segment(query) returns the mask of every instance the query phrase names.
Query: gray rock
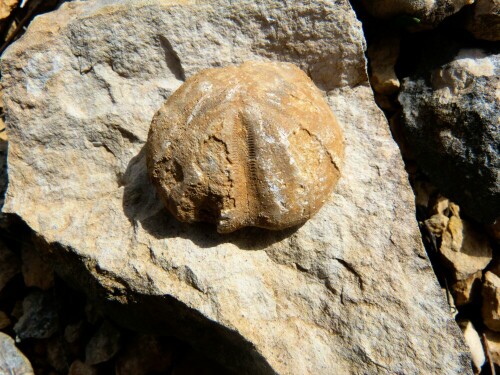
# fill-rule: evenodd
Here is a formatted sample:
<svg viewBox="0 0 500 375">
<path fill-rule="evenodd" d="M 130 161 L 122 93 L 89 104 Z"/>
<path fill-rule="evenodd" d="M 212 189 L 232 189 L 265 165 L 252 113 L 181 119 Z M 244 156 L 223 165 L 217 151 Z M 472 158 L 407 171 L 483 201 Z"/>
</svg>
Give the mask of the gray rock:
<svg viewBox="0 0 500 375">
<path fill-rule="evenodd" d="M 51 293 L 47 292 L 33 291 L 24 298 L 22 305 L 23 309 L 23 314 L 14 326 L 14 330 L 18 339 L 22 340 L 30 338 L 42 339 L 51 337 L 58 330 L 58 316 L 57 305 L 55 299 Z"/>
<path fill-rule="evenodd" d="M 407 140 L 420 166 L 444 195 L 458 203 L 464 212 L 477 220 L 488 224 L 493 222 L 500 214 L 500 102 L 499 98 L 500 76 L 500 54 L 487 54 L 481 50 L 461 50 L 452 60 L 433 68 L 430 73 L 418 73 L 404 80 L 399 100 L 403 107 L 403 124 Z M 425 59 L 437 62 L 444 58 L 431 47 Z"/>
<path fill-rule="evenodd" d="M 31 365 L 29 361 L 19 349 L 15 345 L 14 340 L 9 336 L 1 332 L 0 333 L 0 374 L 25 375 L 35 375 Z"/>
<path fill-rule="evenodd" d="M 108 312 L 129 326 L 182 337 L 200 352 L 241 374 L 439 373 L 444 374 L 470 373 L 470 360 L 461 333 L 451 317 L 422 245 L 414 214 L 414 200 L 397 146 L 391 137 L 386 120 L 374 102 L 365 71 L 364 44 L 361 26 L 347 1 L 278 2 L 259 0 L 194 2 L 150 1 L 94 1 L 66 3 L 55 13 L 36 17 L 24 37 L 3 55 L 2 77 L 6 92 L 10 146 L 8 163 L 11 176 L 4 210 L 19 215 L 34 230 L 59 274 L 93 295 L 106 297 Z M 344 174 L 332 195 L 315 217 L 301 227 L 280 233 L 248 228 L 229 235 L 218 235 L 212 226 L 180 224 L 167 213 L 147 177 L 143 149 L 152 116 L 183 80 L 203 68 L 239 63 L 248 60 L 277 60 L 291 62 L 302 68 L 324 92 L 344 131 L 346 151 Z"/>
</svg>

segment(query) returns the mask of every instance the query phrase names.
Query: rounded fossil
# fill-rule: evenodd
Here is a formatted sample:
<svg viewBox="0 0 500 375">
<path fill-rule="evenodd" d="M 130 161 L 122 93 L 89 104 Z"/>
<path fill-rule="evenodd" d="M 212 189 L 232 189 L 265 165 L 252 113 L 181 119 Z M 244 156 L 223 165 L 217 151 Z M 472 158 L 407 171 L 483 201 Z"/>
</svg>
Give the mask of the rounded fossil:
<svg viewBox="0 0 500 375">
<path fill-rule="evenodd" d="M 341 130 L 322 94 L 304 72 L 291 63 L 247 62 L 240 65 L 204 70 L 188 79 L 162 106 L 153 119 L 147 140 L 147 166 L 149 175 L 168 209 L 179 221 L 190 222 L 201 221 L 215 223 L 219 233 L 228 233 L 248 225 L 276 230 L 302 224 L 320 209 L 340 177 L 340 166 L 344 152 Z"/>
</svg>

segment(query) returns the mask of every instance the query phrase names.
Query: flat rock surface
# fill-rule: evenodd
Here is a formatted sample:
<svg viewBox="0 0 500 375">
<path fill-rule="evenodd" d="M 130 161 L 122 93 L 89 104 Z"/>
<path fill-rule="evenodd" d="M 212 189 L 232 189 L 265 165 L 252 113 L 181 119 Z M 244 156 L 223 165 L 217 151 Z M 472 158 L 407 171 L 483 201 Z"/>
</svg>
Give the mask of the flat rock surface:
<svg viewBox="0 0 500 375">
<path fill-rule="evenodd" d="M 3 57 L 2 73 L 9 131 L 9 184 L 4 211 L 19 215 L 35 232 L 60 274 L 92 293 L 104 294 L 129 326 L 176 334 L 229 368 L 244 374 L 470 373 L 469 355 L 425 255 L 414 215 L 414 200 L 397 146 L 391 138 L 387 122 L 373 100 L 365 72 L 364 41 L 360 25 L 347 1 L 319 1 L 278 3 L 269 1 L 95 1 L 66 3 L 57 12 L 38 17 L 21 40 L 10 47 Z M 312 220 L 300 227 L 280 233 L 248 228 L 229 235 L 218 235 L 213 226 L 180 224 L 167 213 L 148 179 L 143 148 L 153 114 L 185 78 L 204 68 L 267 59 L 296 63 L 323 90 L 344 132 L 345 156 L 343 175 L 329 200 Z"/>
</svg>

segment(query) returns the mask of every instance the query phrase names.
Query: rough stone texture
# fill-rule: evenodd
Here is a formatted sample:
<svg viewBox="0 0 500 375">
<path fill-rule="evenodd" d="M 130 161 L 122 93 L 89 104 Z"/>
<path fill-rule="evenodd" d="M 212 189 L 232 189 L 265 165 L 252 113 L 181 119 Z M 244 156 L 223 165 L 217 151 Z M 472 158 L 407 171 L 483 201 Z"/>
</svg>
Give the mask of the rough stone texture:
<svg viewBox="0 0 500 375">
<path fill-rule="evenodd" d="M 305 73 L 292 64 L 271 62 L 248 62 L 240 65 L 204 70 L 189 78 L 165 103 L 153 119 L 147 142 L 147 164 L 149 175 L 170 212 L 179 220 L 190 223 L 201 221 L 217 224 L 217 232 L 228 233 L 249 226 L 280 230 L 302 224 L 315 214 L 329 197 L 340 176 L 340 169 L 344 151 L 343 137 L 338 124 L 323 95 Z"/>
<path fill-rule="evenodd" d="M 444 374 L 471 373 L 469 355 L 458 327 L 451 317 L 422 245 L 415 217 L 414 197 L 397 147 L 391 137 L 386 120 L 374 102 L 366 77 L 362 28 L 347 1 L 280 2 L 252 1 L 169 2 L 168 1 L 77 2 L 65 4 L 55 13 L 37 17 L 23 38 L 4 53 L 2 72 L 8 118 L 10 183 L 4 210 L 19 215 L 36 232 L 39 243 L 62 276 L 93 293 L 107 297 L 107 309 L 125 324 L 185 338 L 194 348 L 241 374 L 439 373 Z M 268 59 L 292 62 L 308 73 L 318 87 L 328 90 L 327 98 L 343 129 L 345 146 L 344 174 L 323 208 L 299 229 L 277 232 L 249 228 L 227 235 L 218 235 L 211 226 L 182 224 L 168 215 L 148 178 L 143 149 L 153 114 L 185 78 L 204 68 Z"/>
<path fill-rule="evenodd" d="M 435 235 L 439 237 L 441 237 L 441 236 L 446 229 L 448 225 L 449 219 L 447 216 L 440 214 L 435 214 L 425 221 L 425 224 L 429 231 Z"/>
<path fill-rule="evenodd" d="M 374 16 L 382 18 L 387 18 L 404 15 L 418 18 L 419 21 L 426 25 L 435 25 L 444 19 L 460 10 L 463 6 L 474 3 L 474 0 L 390 0 L 362 0 L 364 7 Z"/>
<path fill-rule="evenodd" d="M 0 374 L 25 375 L 35 375 L 31 365 L 29 361 L 23 354 L 15 345 L 14 340 L 9 336 L 1 332 L 0 333 Z"/>
<path fill-rule="evenodd" d="M 430 61 L 438 65 L 432 69 L 427 66 L 410 78 L 404 79 L 399 99 L 403 107 L 403 123 L 408 143 L 413 150 L 417 161 L 443 194 L 459 204 L 465 213 L 486 224 L 492 223 L 499 215 L 500 211 L 500 66 L 500 54 L 487 54 L 480 49 L 462 50 L 446 63 L 440 63 L 448 52 L 447 45 L 430 44 L 426 58 L 428 66 Z"/>
<path fill-rule="evenodd" d="M 482 270 L 477 272 L 462 280 L 459 280 L 452 284 L 451 287 L 452 292 L 455 303 L 458 306 L 462 306 L 469 303 L 476 301 L 477 297 L 481 295 L 481 288 Z"/>
<path fill-rule="evenodd" d="M 0 21 L 5 19 L 9 17 L 13 9 L 18 5 L 19 1 L 20 0 L 0 0 Z"/>
<path fill-rule="evenodd" d="M 394 36 L 380 36 L 370 44 L 367 53 L 371 69 L 370 82 L 374 90 L 378 93 L 386 95 L 390 95 L 396 93 L 399 89 L 400 83 L 394 69 L 399 55 L 400 47 L 400 37 Z"/>
<path fill-rule="evenodd" d="M 476 0 L 472 14 L 467 24 L 467 28 L 476 38 L 491 41 L 500 41 L 500 0 Z"/>
<path fill-rule="evenodd" d="M 482 291 L 483 300 L 482 309 L 482 314 L 483 320 L 486 326 L 491 329 L 498 332 L 500 331 L 500 277 L 491 271 L 485 272 Z"/>
<path fill-rule="evenodd" d="M 492 249 L 486 236 L 481 232 L 475 229 L 472 224 L 460 218 L 458 206 L 452 203 L 450 206 L 451 215 L 448 221 L 446 229 L 442 234 L 442 239 L 440 249 L 441 256 L 445 265 L 449 267 L 452 272 L 455 280 L 465 280 L 471 275 L 481 270 L 485 269 L 492 259 Z"/>
<path fill-rule="evenodd" d="M 14 330 L 18 339 L 22 340 L 30 338 L 38 338 L 38 339 L 51 337 L 58 330 L 58 314 L 55 300 L 52 294 L 38 291 L 33 291 L 24 298 L 22 305 L 23 313 L 14 327 Z"/>
</svg>

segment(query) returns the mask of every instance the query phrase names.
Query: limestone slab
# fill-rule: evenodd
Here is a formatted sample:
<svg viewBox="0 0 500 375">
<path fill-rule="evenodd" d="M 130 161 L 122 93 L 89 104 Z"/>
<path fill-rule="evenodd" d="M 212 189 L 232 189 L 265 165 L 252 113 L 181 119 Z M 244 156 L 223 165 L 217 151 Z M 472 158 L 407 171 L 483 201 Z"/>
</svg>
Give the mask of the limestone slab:
<svg viewBox="0 0 500 375">
<path fill-rule="evenodd" d="M 365 45 L 361 26 L 347 1 L 159 1 L 103 1 L 67 2 L 57 12 L 37 17 L 21 40 L 10 47 L 3 56 L 2 71 L 9 135 L 9 184 L 4 211 L 20 216 L 37 233 L 38 241 L 61 275 L 92 294 L 105 295 L 112 311 L 120 311 L 124 322 L 134 327 L 175 334 L 237 373 L 246 374 L 470 373 L 470 359 L 458 328 L 450 314 L 422 246 L 414 214 L 414 199 L 400 155 L 381 111 L 375 105 L 366 74 L 364 54 Z M 247 228 L 229 235 L 219 235 L 213 226 L 181 224 L 168 214 L 148 179 L 143 149 L 152 117 L 166 99 L 188 77 L 202 69 L 239 63 L 250 60 L 276 60 L 294 63 L 304 70 L 324 93 L 343 130 L 345 147 L 344 173 L 335 190 L 315 217 L 299 228 L 278 232 Z"/>
</svg>

